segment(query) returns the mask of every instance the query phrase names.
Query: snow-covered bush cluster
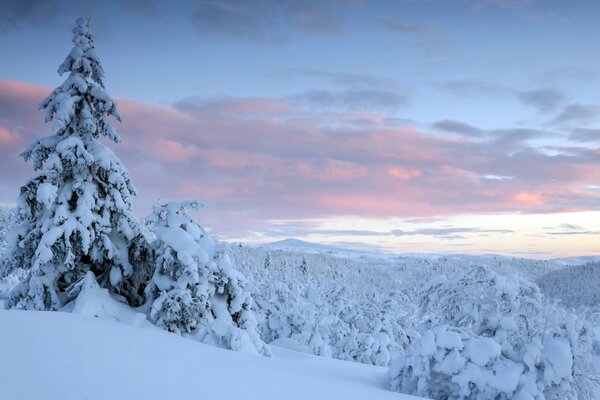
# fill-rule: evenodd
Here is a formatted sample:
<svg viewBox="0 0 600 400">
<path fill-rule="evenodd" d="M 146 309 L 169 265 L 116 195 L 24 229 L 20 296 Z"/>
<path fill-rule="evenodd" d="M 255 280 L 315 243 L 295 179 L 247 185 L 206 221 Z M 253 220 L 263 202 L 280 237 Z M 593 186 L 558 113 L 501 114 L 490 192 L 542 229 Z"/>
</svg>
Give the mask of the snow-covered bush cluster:
<svg viewBox="0 0 600 400">
<path fill-rule="evenodd" d="M 6 238 L 10 224 L 12 213 L 10 209 L 2 207 L 0 207 L 0 255 L 4 253 L 6 245 Z"/>
<path fill-rule="evenodd" d="M 500 344 L 490 338 L 478 336 L 467 329 L 440 325 L 431 330 L 427 330 L 411 347 L 410 351 L 398 359 L 390 368 L 391 386 L 393 390 L 443 399 L 506 399 L 511 398 L 518 384 L 522 367 L 502 356 Z"/>
<path fill-rule="evenodd" d="M 537 285 L 517 278 L 503 276 L 483 267 L 477 267 L 455 278 L 439 277 L 426 286 L 421 293 L 419 315 L 421 322 L 418 328 L 421 335 L 393 365 L 389 371 L 393 390 L 436 398 L 561 399 L 591 399 L 597 377 L 591 356 L 593 337 L 590 325 L 554 303 L 545 301 Z"/>
<path fill-rule="evenodd" d="M 119 143 L 119 136 L 107 117 L 121 118 L 116 105 L 107 93 L 103 81 L 104 73 L 95 50 L 89 19 L 79 18 L 73 30 L 73 48 L 58 70 L 60 75 L 68 73 L 66 80 L 38 105 L 45 111 L 46 122 L 52 122 L 52 135 L 37 141 L 21 154 L 24 159 L 33 161 L 37 175 L 22 186 L 14 213 L 14 220 L 7 237 L 7 247 L 0 262 L 0 287 L 11 289 L 0 297 L 7 308 L 43 310 L 70 310 L 86 293 L 81 289 L 93 286 L 91 281 L 132 307 L 141 307 L 158 326 L 171 331 L 192 336 L 201 341 L 233 349 L 252 349 L 266 355 L 270 352 L 258 335 L 250 297 L 241 284 L 243 278 L 235 271 L 223 250 L 185 210 L 194 203 L 159 205 L 145 223 L 134 216 L 131 210 L 135 189 L 126 170 L 114 153 L 97 140 L 104 137 Z M 19 284 L 13 285 L 16 276 Z"/>
<path fill-rule="evenodd" d="M 396 270 L 355 259 L 350 259 L 327 254 L 280 250 L 261 247 L 231 246 L 230 251 L 231 257 L 245 275 L 252 278 L 252 296 L 255 301 L 254 310 L 259 323 L 260 336 L 267 342 L 282 338 L 293 339 L 308 351 L 314 354 L 377 365 L 387 365 L 402 352 L 409 340 L 404 327 L 411 325 L 408 320 L 413 313 L 415 291 L 400 283 L 400 277 Z"/>
<path fill-rule="evenodd" d="M 234 269 L 228 256 L 221 245 L 208 235 L 189 213 L 187 208 L 198 208 L 198 202 L 159 204 L 155 206 L 153 214 L 146 219 L 147 226 L 154 234 L 156 265 L 152 279 L 146 287 L 146 298 L 150 305 L 149 317 L 156 325 L 177 333 L 193 333 L 200 341 L 236 350 L 254 347 L 264 354 L 269 354 L 269 350 L 260 338 L 256 329 L 256 322 L 252 310 L 252 299 L 244 287 L 244 277 Z"/>
</svg>

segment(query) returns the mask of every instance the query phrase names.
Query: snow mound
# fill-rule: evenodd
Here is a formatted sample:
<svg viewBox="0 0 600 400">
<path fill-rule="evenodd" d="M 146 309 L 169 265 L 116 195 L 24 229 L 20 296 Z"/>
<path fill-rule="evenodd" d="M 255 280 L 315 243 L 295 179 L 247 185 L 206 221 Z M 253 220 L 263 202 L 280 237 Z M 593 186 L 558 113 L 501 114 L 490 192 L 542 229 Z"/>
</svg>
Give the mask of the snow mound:
<svg viewBox="0 0 600 400">
<path fill-rule="evenodd" d="M 0 343 L 5 344 L 0 359 L 0 385 L 3 399 L 79 400 L 161 399 L 289 399 L 415 399 L 409 396 L 383 390 L 384 368 L 322 358 L 273 347 L 274 356 L 270 358 L 231 351 L 206 345 L 157 329 L 147 329 L 126 325 L 109 318 L 98 318 L 62 312 L 12 311 L 0 311 Z"/>
</svg>

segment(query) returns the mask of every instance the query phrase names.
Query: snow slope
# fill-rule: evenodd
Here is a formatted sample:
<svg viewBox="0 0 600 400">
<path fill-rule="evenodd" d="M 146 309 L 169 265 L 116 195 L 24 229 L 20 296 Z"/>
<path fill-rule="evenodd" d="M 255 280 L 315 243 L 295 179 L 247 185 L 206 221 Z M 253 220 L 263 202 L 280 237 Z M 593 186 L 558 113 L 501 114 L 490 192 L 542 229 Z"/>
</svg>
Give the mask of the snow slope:
<svg viewBox="0 0 600 400">
<path fill-rule="evenodd" d="M 385 368 L 318 357 L 272 346 L 274 356 L 270 358 L 230 351 L 206 345 L 159 330 L 130 326 L 108 319 L 60 312 L 0 311 L 0 388 L 4 399 L 82 400 L 155 399 L 298 399 L 415 399 L 413 397 L 384 390 Z"/>
</svg>

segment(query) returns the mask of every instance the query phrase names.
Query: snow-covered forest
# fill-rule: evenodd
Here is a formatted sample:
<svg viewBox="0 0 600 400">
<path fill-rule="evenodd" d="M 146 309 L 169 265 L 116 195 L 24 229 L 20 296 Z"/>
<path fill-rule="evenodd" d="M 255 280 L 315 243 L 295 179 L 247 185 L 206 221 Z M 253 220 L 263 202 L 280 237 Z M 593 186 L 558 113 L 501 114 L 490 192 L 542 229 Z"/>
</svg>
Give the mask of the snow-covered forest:
<svg viewBox="0 0 600 400">
<path fill-rule="evenodd" d="M 265 398 L 272 373 L 272 398 L 362 398 L 405 398 L 397 393 L 436 399 L 600 399 L 600 259 L 534 260 L 499 256 L 433 255 L 398 255 L 312 247 L 306 243 L 253 246 L 218 242 L 202 226 L 193 213 L 200 203 L 193 201 L 157 203 L 150 214 L 142 219 L 131 212 L 136 190 L 126 168 L 102 138 L 118 146 L 120 139 L 113 122 L 121 119 L 117 104 L 106 91 L 103 68 L 97 55 L 89 19 L 80 18 L 73 29 L 73 48 L 57 71 L 67 79 L 39 104 L 52 134 L 36 141 L 21 154 L 35 168 L 32 178 L 22 184 L 15 209 L 0 209 L 0 291 L 3 350 L 0 365 L 0 398 L 18 398 L 20 379 L 30 395 L 44 396 L 45 389 L 34 384 L 55 364 L 61 366 L 81 362 L 81 347 L 92 359 L 88 360 L 91 375 L 114 369 L 106 373 L 123 384 L 122 374 L 130 374 L 132 386 L 141 375 L 156 376 L 151 364 L 166 364 L 169 386 L 182 374 L 179 390 L 160 386 L 139 390 L 147 396 L 191 396 L 194 376 L 198 376 L 210 398 Z M 143 372 L 123 369 L 132 360 L 120 359 L 117 366 L 91 350 L 105 339 L 100 351 L 126 352 L 130 341 Z M 85 392 L 84 398 L 113 398 L 113 389 L 101 388 L 94 397 Z M 71 340 L 78 344 L 77 351 L 61 353 L 55 349 L 68 348 Z M 45 340 L 48 328 L 49 347 L 35 342 Z M 246 377 L 235 369 L 241 366 L 249 372 Z M 35 359 L 39 357 L 58 357 L 50 362 Z M 81 382 L 74 383 L 78 390 L 86 391 Z M 64 389 L 54 387 L 50 398 Z M 221 393 L 217 385 L 232 386 Z M 206 397 L 199 387 L 196 396 Z"/>
</svg>

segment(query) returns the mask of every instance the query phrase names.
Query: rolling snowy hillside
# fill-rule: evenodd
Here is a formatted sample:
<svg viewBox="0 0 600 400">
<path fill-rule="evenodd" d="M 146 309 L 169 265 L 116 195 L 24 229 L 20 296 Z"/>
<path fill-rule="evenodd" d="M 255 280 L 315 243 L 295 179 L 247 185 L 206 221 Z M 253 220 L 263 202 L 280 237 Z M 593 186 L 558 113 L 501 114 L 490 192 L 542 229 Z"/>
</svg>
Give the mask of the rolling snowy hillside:
<svg viewBox="0 0 600 400">
<path fill-rule="evenodd" d="M 3 343 L 0 360 L 0 397 L 4 399 L 86 400 L 175 399 L 181 400 L 194 399 L 250 400 L 285 399 L 387 399 L 406 400 L 416 398 L 385 390 L 385 368 L 322 358 L 272 346 L 273 356 L 269 358 L 225 350 L 202 344 L 156 329 L 147 329 L 119 323 L 110 318 L 99 318 L 59 312 L 0 311 L 0 343 Z"/>
</svg>

